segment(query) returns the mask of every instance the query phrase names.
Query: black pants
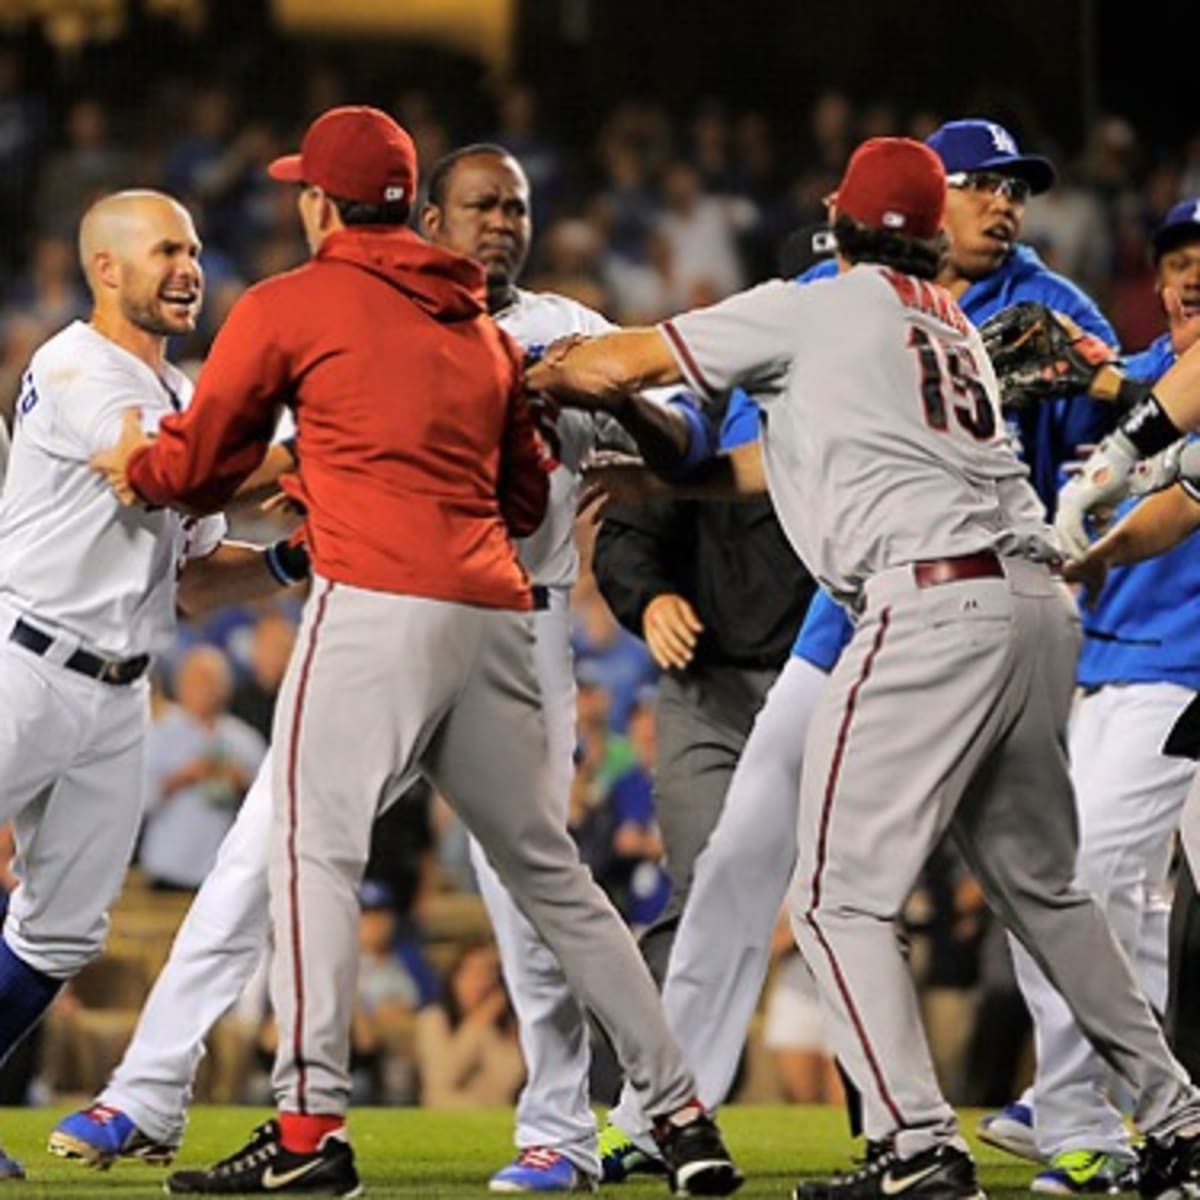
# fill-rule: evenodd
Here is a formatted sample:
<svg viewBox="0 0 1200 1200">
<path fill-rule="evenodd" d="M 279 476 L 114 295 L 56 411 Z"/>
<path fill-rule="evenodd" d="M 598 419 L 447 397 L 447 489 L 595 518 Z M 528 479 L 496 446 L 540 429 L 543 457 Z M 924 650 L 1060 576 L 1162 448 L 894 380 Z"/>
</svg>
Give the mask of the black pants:
<svg viewBox="0 0 1200 1200">
<path fill-rule="evenodd" d="M 1185 856 L 1180 865 L 1169 928 L 1169 985 L 1165 1023 L 1167 1036 L 1171 1048 L 1194 1080 L 1200 1080 L 1200 900 L 1197 896 L 1196 884 Z"/>
</svg>

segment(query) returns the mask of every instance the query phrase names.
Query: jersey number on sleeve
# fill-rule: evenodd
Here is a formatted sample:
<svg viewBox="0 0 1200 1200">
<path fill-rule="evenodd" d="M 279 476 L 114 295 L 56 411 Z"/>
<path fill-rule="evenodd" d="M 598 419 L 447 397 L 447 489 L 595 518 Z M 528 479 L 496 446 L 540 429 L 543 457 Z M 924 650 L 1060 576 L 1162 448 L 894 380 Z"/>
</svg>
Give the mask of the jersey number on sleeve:
<svg viewBox="0 0 1200 1200">
<path fill-rule="evenodd" d="M 914 324 L 910 329 L 909 345 L 916 351 L 921 373 L 921 396 L 927 423 L 935 430 L 946 432 L 949 427 L 947 407 L 948 401 L 960 426 L 976 439 L 987 440 L 995 436 L 997 425 L 994 409 L 986 389 L 978 377 L 978 370 L 971 352 L 964 347 L 953 347 L 939 341 L 935 342 L 924 329 Z"/>
</svg>

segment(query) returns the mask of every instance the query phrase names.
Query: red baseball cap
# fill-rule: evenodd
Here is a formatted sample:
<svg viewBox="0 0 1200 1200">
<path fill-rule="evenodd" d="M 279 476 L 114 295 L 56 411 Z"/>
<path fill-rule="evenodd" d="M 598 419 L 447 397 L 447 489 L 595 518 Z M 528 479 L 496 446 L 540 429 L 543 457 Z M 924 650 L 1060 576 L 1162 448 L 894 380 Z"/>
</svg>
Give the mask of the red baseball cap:
<svg viewBox="0 0 1200 1200">
<path fill-rule="evenodd" d="M 925 144 L 911 139 L 894 137 L 876 137 L 863 142 L 852 154 L 835 198 L 836 211 L 868 227 L 891 230 L 915 237 L 930 237 L 942 228 L 946 190 L 945 170 L 939 156 Z"/>
<path fill-rule="evenodd" d="M 270 177 L 281 182 L 315 184 L 335 198 L 371 204 L 414 200 L 417 184 L 417 154 L 411 137 L 391 116 L 375 108 L 361 105 L 332 108 L 313 121 L 303 137 L 300 153 L 276 158 L 267 168 Z"/>
</svg>

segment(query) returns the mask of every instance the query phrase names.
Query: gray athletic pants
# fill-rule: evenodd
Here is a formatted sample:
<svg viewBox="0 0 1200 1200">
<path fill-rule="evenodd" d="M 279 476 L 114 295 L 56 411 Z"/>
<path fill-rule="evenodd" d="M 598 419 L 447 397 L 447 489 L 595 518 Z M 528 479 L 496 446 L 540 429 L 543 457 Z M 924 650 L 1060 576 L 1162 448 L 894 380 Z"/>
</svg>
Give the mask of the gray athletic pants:
<svg viewBox="0 0 1200 1200">
<path fill-rule="evenodd" d="M 1025 946 L 1069 1004 L 1080 1027 L 1138 1096 L 1135 1117 L 1143 1132 L 1164 1134 L 1200 1120 L 1200 1098 L 1170 1051 L 1096 902 L 1073 884 L 1078 833 L 1064 746 L 1079 639 L 1079 619 L 1067 590 L 1042 565 L 1007 559 L 1004 576 L 919 588 L 909 567 L 882 572 L 867 583 L 865 611 L 818 704 L 806 745 L 792 914 L 798 941 L 819 982 L 835 1050 L 864 1095 L 866 1134 L 874 1140 L 895 1133 L 902 1157 L 958 1135 L 954 1115 L 937 1087 L 911 977 L 894 938 L 892 923 L 929 855 L 947 826 L 998 916 Z"/>
<path fill-rule="evenodd" d="M 656 979 L 664 979 L 675 934 L 690 891 L 695 865 L 721 815 L 732 778 L 757 715 L 777 674 L 777 670 L 701 664 L 682 672 L 665 672 L 659 684 L 656 714 L 656 759 L 654 777 L 655 815 L 665 849 L 665 866 L 673 887 L 663 915 L 640 936 L 639 943 Z"/>
<path fill-rule="evenodd" d="M 549 778 L 545 730 L 534 668 L 532 619 L 524 614 L 365 590 L 317 578 L 314 583 L 278 704 L 274 728 L 274 811 L 270 837 L 269 880 L 274 945 L 270 989 L 280 1031 L 274 1082 L 282 1111 L 341 1114 L 349 1098 L 349 1029 L 357 966 L 358 888 L 367 858 L 372 822 L 397 781 L 419 766 L 449 798 L 518 905 L 557 957 L 570 987 L 610 1034 L 628 1076 L 636 1082 L 651 1115 L 666 1115 L 693 1099 L 697 1088 L 666 1025 L 659 998 L 629 932 L 581 862 L 563 824 Z"/>
</svg>

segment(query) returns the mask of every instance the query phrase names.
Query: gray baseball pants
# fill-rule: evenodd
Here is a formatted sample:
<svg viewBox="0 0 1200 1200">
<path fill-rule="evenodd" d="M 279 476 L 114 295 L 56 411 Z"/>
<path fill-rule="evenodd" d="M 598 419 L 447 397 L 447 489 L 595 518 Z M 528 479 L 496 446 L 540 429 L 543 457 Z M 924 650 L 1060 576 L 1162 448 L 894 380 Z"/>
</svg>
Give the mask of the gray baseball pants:
<svg viewBox="0 0 1200 1200">
<path fill-rule="evenodd" d="M 548 769 L 546 735 L 533 660 L 533 633 L 530 615 L 361 589 L 316 578 L 279 700 L 274 727 L 274 809 L 269 848 L 269 880 L 274 941 L 270 987 L 280 1033 L 274 1085 L 282 1111 L 339 1114 L 347 1106 L 350 1019 L 357 965 L 358 886 L 366 863 L 372 822 L 397 779 L 420 767 L 451 800 L 515 901 L 556 956 L 572 990 L 605 1028 L 651 1116 L 667 1115 L 695 1098 L 696 1086 L 667 1027 L 658 994 L 627 929 L 584 867 L 562 821 Z"/>
<path fill-rule="evenodd" d="M 1135 1118 L 1143 1132 L 1163 1134 L 1200 1121 L 1200 1096 L 1171 1054 L 1097 903 L 1073 884 L 1078 832 L 1065 748 L 1080 624 L 1068 591 L 1042 565 L 1006 559 L 1003 577 L 966 580 L 920 588 L 909 566 L 883 572 L 867 583 L 865 612 L 818 705 L 806 745 L 792 914 L 797 939 L 818 979 L 836 1052 L 863 1093 L 866 1134 L 874 1140 L 894 1133 L 902 1158 L 957 1135 L 955 1116 L 938 1089 L 910 975 L 891 925 L 931 851 L 947 827 L 984 889 L 990 905 L 1060 991 L 1094 1047 L 1128 1082 L 1137 1098 Z"/>
</svg>

